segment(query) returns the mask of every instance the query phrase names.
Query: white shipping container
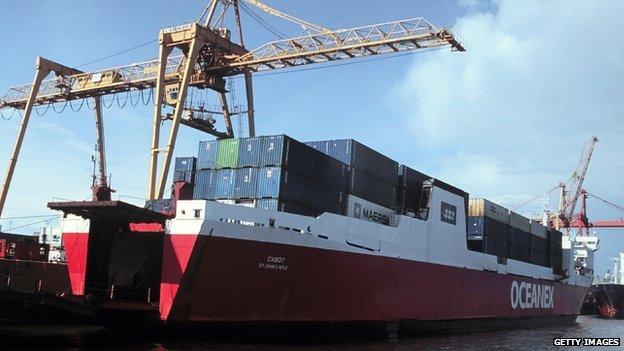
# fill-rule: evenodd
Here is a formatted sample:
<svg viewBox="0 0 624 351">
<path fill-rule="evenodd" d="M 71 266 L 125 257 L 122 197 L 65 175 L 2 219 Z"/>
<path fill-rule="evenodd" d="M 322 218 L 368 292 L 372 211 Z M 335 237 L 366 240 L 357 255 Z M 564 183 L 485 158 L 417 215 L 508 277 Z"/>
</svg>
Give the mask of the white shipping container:
<svg viewBox="0 0 624 351">
<path fill-rule="evenodd" d="M 350 194 L 347 194 L 347 212 L 345 216 L 377 223 L 389 226 L 394 222 L 395 210 L 387 208 L 365 200 Z"/>
</svg>

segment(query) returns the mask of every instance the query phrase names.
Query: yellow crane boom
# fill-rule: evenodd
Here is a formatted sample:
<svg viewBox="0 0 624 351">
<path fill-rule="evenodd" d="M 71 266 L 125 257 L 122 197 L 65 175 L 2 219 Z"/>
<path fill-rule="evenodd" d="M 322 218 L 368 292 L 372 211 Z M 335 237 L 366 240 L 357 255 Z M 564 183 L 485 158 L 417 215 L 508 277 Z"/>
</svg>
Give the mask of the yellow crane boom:
<svg viewBox="0 0 624 351">
<path fill-rule="evenodd" d="M 81 99 L 92 98 L 97 100 L 104 95 L 154 88 L 154 112 L 152 124 L 152 139 L 147 199 L 162 198 L 180 123 L 222 138 L 234 137 L 226 95 L 225 78 L 241 74 L 245 76 L 249 135 L 254 137 L 255 129 L 251 73 L 383 54 L 448 47 L 455 51 L 466 51 L 462 45 L 449 30 L 436 27 L 422 17 L 349 29 L 332 31 L 275 10 L 256 0 L 245 1 L 275 16 L 289 20 L 315 32 L 294 38 L 270 42 L 250 51 L 244 47 L 238 0 L 212 0 L 199 22 L 161 30 L 159 36 L 159 59 L 90 72 L 81 72 L 67 68 L 38 70 L 33 83 L 11 87 L 0 99 L 0 108 L 24 109 L 24 117 L 0 197 L 0 215 L 2 210 L 29 117 L 33 106 L 60 103 Z M 182 114 L 189 87 L 214 90 L 219 94 L 226 131 L 217 131 L 213 122 Z M 232 41 L 229 29 L 216 26 L 230 7 L 234 9 L 239 42 Z M 160 148 L 160 130 L 163 119 L 173 120 L 166 146 Z M 163 152 L 164 158 L 159 184 L 157 181 L 158 157 Z M 162 105 L 173 106 L 173 113 L 163 118 Z M 183 53 L 179 56 L 170 55 L 175 48 Z M 45 79 L 50 72 L 55 72 L 55 77 Z M 223 8 L 218 16 L 214 16 L 219 6 Z M 101 112 L 98 121 L 101 126 Z"/>
</svg>

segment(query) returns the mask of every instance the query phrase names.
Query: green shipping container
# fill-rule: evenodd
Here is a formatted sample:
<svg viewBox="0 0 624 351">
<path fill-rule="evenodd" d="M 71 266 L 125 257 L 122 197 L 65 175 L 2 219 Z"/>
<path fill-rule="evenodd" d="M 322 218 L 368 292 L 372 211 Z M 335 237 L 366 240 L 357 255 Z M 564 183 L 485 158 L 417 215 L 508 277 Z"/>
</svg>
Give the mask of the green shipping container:
<svg viewBox="0 0 624 351">
<path fill-rule="evenodd" d="M 239 149 L 239 139 L 225 139 L 219 141 L 218 148 L 216 169 L 230 168 L 236 168 L 237 164 Z"/>
</svg>

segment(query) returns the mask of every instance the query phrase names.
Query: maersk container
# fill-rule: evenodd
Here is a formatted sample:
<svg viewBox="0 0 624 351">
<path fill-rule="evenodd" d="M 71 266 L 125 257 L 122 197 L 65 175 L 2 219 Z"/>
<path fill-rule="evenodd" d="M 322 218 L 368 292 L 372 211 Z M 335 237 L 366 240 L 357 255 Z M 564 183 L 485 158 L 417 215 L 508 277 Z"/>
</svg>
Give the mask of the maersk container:
<svg viewBox="0 0 624 351">
<path fill-rule="evenodd" d="M 423 184 L 425 180 L 432 179 L 431 177 L 412 169 L 404 165 L 399 165 L 399 173 L 397 191 L 397 205 L 402 207 L 403 212 L 410 211 L 416 214 L 420 206 L 420 202 L 422 195 Z"/>
<path fill-rule="evenodd" d="M 349 193 L 387 208 L 392 208 L 396 206 L 396 189 L 394 185 L 396 183 L 390 184 L 373 176 L 354 168 L 351 171 L 351 180 L 349 186 Z"/>
<path fill-rule="evenodd" d="M 224 139 L 219 141 L 218 146 L 216 168 L 219 169 L 236 168 L 237 164 L 238 157 L 239 151 L 239 139 Z"/>
<path fill-rule="evenodd" d="M 234 197 L 235 179 L 236 173 L 234 169 L 219 169 L 215 172 L 215 176 L 214 182 L 215 186 L 215 190 L 214 199 L 231 199 Z"/>
<path fill-rule="evenodd" d="M 353 168 L 383 180 L 384 182 L 396 185 L 398 172 L 398 163 L 390 158 L 352 139 L 320 141 L 307 142 L 310 145 L 316 145 L 318 150 L 327 149 L 326 153 L 330 156 L 344 163 L 349 165 Z M 326 146 L 322 146 L 324 142 Z"/>
<path fill-rule="evenodd" d="M 174 177 L 173 181 L 176 182 L 183 181 L 192 184 L 194 184 L 195 173 L 196 169 L 196 163 L 197 159 L 194 157 L 177 157 L 175 160 L 174 173 Z"/>
<path fill-rule="evenodd" d="M 197 164 L 196 166 L 197 170 L 210 169 L 215 169 L 216 167 L 217 156 L 218 146 L 218 140 L 212 140 L 208 141 L 200 141 L 199 146 Z"/>
<path fill-rule="evenodd" d="M 258 168 L 240 168 L 235 170 L 235 185 L 234 198 L 238 199 L 245 198 L 256 198 L 257 187 L 258 173 Z"/>
<path fill-rule="evenodd" d="M 262 137 L 252 137 L 246 138 L 239 139 L 238 150 L 238 167 L 257 167 L 262 165 L 261 159 L 262 157 Z"/>
<path fill-rule="evenodd" d="M 194 188 L 193 195 L 193 199 L 204 199 L 209 200 L 214 199 L 215 193 L 215 175 L 216 171 L 211 169 L 197 171 L 196 175 Z"/>
<path fill-rule="evenodd" d="M 381 224 L 388 226 L 394 222 L 395 210 L 384 207 L 362 199 L 351 194 L 347 194 L 346 199 L 345 213 L 347 217 L 350 217 Z"/>
</svg>

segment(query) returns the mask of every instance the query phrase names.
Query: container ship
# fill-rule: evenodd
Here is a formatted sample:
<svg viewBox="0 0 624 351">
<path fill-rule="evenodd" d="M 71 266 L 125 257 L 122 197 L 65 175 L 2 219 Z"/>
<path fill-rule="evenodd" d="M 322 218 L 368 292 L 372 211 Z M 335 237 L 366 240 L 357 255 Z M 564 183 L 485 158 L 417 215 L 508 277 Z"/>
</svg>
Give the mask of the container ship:
<svg viewBox="0 0 624 351">
<path fill-rule="evenodd" d="M 465 191 L 399 163 L 353 139 L 304 142 L 282 135 L 200 142 L 197 157 L 176 158 L 171 199 L 149 201 L 144 208 L 118 201 L 74 202 L 51 202 L 49 208 L 63 212 L 61 223 L 72 294 L 94 309 L 99 322 L 112 324 L 140 320 L 134 325 L 259 326 L 334 326 L 369 325 L 400 333 L 429 330 L 448 331 L 574 323 L 593 278 L 593 250 L 571 241 L 570 237 L 484 199 L 471 199 Z M 574 260 L 582 250 L 583 262 Z"/>
<path fill-rule="evenodd" d="M 601 317 L 607 318 L 624 319 L 624 252 L 620 252 L 619 257 L 614 260 L 614 266 L 611 271 L 604 277 L 602 282 L 591 286 L 588 293 L 589 303 L 598 313 Z"/>
</svg>

